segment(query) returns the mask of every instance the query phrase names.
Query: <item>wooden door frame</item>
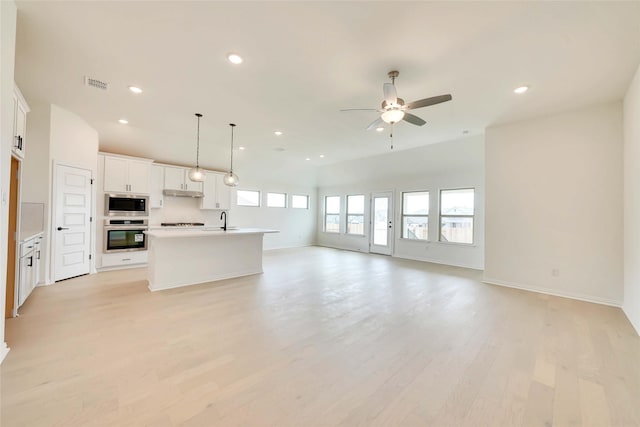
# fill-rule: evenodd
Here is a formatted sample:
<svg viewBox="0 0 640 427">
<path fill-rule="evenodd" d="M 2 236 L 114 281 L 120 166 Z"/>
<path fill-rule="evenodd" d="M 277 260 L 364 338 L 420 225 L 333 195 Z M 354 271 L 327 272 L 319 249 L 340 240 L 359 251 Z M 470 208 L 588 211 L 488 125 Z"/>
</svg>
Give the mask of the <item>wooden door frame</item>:
<svg viewBox="0 0 640 427">
<path fill-rule="evenodd" d="M 18 249 L 19 208 L 20 185 L 21 161 L 13 156 L 11 158 L 9 201 L 7 247 L 7 267 L 5 297 L 5 319 L 17 316 L 17 298 L 16 285 L 19 271 L 18 266 L 19 262 Z"/>
</svg>

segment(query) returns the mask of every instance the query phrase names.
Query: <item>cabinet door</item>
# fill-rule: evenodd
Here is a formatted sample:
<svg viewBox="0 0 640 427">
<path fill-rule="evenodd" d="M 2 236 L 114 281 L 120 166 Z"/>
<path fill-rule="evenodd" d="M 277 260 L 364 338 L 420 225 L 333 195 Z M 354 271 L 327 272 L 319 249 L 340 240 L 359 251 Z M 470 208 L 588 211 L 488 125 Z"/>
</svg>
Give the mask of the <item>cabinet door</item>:
<svg viewBox="0 0 640 427">
<path fill-rule="evenodd" d="M 201 200 L 201 209 L 206 209 L 210 210 L 217 209 L 216 205 L 217 201 L 216 199 L 217 179 L 217 174 L 208 172 L 205 173 L 206 179 L 203 184 L 203 192 L 204 196 Z"/>
<path fill-rule="evenodd" d="M 189 169 L 185 169 L 184 182 L 184 189 L 191 191 L 198 191 L 203 192 L 204 183 L 202 182 L 195 182 L 190 180 L 189 175 Z"/>
<path fill-rule="evenodd" d="M 184 180 L 185 172 L 183 168 L 166 166 L 164 169 L 164 189 L 171 190 L 184 190 Z"/>
<path fill-rule="evenodd" d="M 104 156 L 104 192 L 111 192 L 124 193 L 128 192 L 128 160 L 121 158 Z"/>
<path fill-rule="evenodd" d="M 216 190 L 217 198 L 217 208 L 223 210 L 229 210 L 231 206 L 231 189 L 229 186 L 225 185 L 223 179 L 224 175 L 220 174 L 217 177 L 217 192 Z"/>
<path fill-rule="evenodd" d="M 38 237 L 35 244 L 34 249 L 33 272 L 33 289 L 38 285 L 40 277 L 41 264 L 42 260 L 42 247 L 43 249 L 42 237 Z"/>
<path fill-rule="evenodd" d="M 128 177 L 129 191 L 136 194 L 149 194 L 150 184 L 151 164 L 147 162 L 132 160 L 128 160 Z"/>
<path fill-rule="evenodd" d="M 150 208 L 162 208 L 163 204 L 164 171 L 164 167 L 159 165 L 151 165 L 151 177 L 150 200 Z"/>
<path fill-rule="evenodd" d="M 16 131 L 15 135 L 17 136 L 18 141 L 13 141 L 18 144 L 17 151 L 24 157 L 25 153 L 26 133 L 26 117 L 27 113 L 25 108 L 18 100 L 16 107 L 16 118 L 15 123 Z"/>
<path fill-rule="evenodd" d="M 33 251 L 30 251 L 20 258 L 20 274 L 19 283 L 18 306 L 19 307 L 23 304 L 31 292 L 33 288 Z"/>
</svg>

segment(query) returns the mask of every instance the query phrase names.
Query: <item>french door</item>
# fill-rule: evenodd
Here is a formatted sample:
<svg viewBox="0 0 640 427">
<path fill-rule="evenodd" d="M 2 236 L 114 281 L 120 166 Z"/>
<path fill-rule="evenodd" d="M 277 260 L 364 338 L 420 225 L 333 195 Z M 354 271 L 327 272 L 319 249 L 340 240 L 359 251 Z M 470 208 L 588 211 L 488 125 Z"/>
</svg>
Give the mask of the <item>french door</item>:
<svg viewBox="0 0 640 427">
<path fill-rule="evenodd" d="M 370 252 L 385 255 L 392 255 L 393 249 L 394 234 L 393 219 L 393 192 L 381 192 L 379 193 L 373 193 L 371 199 L 371 221 L 370 244 Z"/>
</svg>

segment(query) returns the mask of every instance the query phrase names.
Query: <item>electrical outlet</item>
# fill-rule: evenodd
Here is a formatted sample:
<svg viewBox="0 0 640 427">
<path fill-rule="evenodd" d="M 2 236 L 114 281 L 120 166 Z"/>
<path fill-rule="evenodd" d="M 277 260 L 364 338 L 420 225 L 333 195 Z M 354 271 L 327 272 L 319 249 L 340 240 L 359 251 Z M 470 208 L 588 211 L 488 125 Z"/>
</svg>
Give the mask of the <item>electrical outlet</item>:
<svg viewBox="0 0 640 427">
<path fill-rule="evenodd" d="M 560 273 L 558 268 L 553 268 L 551 271 L 551 275 L 554 277 L 558 277 Z"/>
</svg>

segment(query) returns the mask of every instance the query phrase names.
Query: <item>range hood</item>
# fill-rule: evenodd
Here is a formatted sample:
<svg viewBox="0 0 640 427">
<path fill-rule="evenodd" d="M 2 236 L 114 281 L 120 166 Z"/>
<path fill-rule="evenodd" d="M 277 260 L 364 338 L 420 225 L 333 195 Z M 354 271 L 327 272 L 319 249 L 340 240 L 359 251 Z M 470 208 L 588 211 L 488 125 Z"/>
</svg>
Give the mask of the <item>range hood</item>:
<svg viewBox="0 0 640 427">
<path fill-rule="evenodd" d="M 174 190 L 166 189 L 164 190 L 163 191 L 163 195 L 167 196 L 180 197 L 203 198 L 204 196 L 203 192 L 199 191 L 178 190 Z"/>
</svg>

